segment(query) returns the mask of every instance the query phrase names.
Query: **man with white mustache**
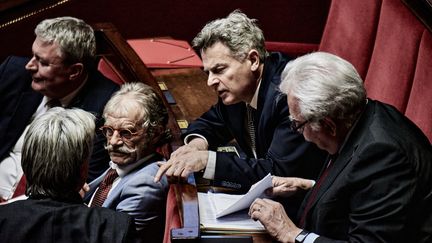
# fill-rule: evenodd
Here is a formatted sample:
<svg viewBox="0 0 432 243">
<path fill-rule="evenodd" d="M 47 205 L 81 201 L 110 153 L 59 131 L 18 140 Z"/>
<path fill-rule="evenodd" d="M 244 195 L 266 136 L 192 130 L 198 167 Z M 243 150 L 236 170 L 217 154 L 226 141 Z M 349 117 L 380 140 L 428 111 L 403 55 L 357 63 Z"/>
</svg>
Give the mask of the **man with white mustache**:
<svg viewBox="0 0 432 243">
<path fill-rule="evenodd" d="M 111 158 L 110 169 L 89 184 L 90 188 L 86 195 L 86 199 L 91 207 L 100 206 L 127 213 L 134 218 L 137 234 L 137 241 L 142 241 L 145 237 L 145 242 L 162 242 L 164 229 L 166 195 L 168 191 L 168 182 L 165 176 L 158 182 L 154 182 L 154 177 L 158 169 L 157 161 L 163 160 L 162 156 L 156 152 L 158 147 L 167 142 L 170 135 L 166 126 L 168 119 L 168 113 L 160 98 L 151 87 L 142 83 L 126 83 L 113 96 L 107 103 L 103 113 L 105 120 L 105 125 L 100 128 L 107 140 L 106 148 Z"/>
</svg>

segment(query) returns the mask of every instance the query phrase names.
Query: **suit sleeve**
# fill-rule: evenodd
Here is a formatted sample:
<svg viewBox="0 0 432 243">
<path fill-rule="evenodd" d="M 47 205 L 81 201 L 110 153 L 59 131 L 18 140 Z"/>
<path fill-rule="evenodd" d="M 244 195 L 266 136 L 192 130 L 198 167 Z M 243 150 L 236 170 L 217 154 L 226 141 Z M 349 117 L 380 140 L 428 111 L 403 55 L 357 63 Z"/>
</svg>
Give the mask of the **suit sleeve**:
<svg viewBox="0 0 432 243">
<path fill-rule="evenodd" d="M 265 119 L 268 123 L 259 125 L 257 148 L 261 150 L 258 154 L 258 159 L 243 156 L 239 157 L 233 153 L 217 152 L 216 161 L 216 168 L 215 179 L 225 184 L 224 186 L 234 185 L 235 189 L 248 190 L 251 185 L 269 173 L 274 175 L 289 176 L 294 176 L 314 179 L 321 168 L 324 161 L 325 153 L 310 143 L 306 142 L 301 134 L 291 131 L 290 126 L 289 113 L 285 95 L 279 94 L 269 106 L 264 108 L 262 116 L 271 116 Z M 224 115 L 225 110 L 216 105 L 195 122 L 191 124 L 191 128 L 188 129 L 188 133 L 198 133 L 206 137 L 210 145 L 210 150 L 216 150 L 216 147 L 231 141 L 233 137 L 223 117 L 227 116 L 240 115 L 238 114 L 232 114 Z"/>
</svg>

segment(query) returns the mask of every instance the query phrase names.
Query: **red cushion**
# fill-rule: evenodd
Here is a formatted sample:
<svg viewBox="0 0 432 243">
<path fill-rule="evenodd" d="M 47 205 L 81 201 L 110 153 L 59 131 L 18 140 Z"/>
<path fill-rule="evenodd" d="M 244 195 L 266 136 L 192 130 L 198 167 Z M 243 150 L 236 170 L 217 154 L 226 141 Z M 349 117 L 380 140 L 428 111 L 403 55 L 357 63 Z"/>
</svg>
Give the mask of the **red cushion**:
<svg viewBox="0 0 432 243">
<path fill-rule="evenodd" d="M 362 78 L 365 78 L 374 44 L 376 31 L 379 17 L 381 2 L 380 0 L 363 0 L 359 1 L 333 0 L 331 6 L 320 46 L 320 51 L 330 52 L 343 58 L 352 63 L 356 68 Z"/>
<path fill-rule="evenodd" d="M 284 53 L 294 58 L 314 51 L 318 50 L 318 45 L 316 44 L 298 43 L 286 42 L 282 42 L 266 41 L 265 46 L 266 44 L 266 49 L 270 52 L 276 51 Z"/>
<path fill-rule="evenodd" d="M 369 97 L 391 104 L 404 113 L 406 108 L 411 88 L 417 57 L 420 42 L 424 29 L 423 25 L 401 1 L 389 0 L 384 0 L 381 10 L 380 19 L 374 49 L 365 82 L 365 84 Z"/>
<path fill-rule="evenodd" d="M 116 83 L 120 85 L 124 83 L 124 81 L 114 70 L 105 60 L 106 59 L 101 58 L 98 64 L 98 70 L 106 77 L 110 79 Z"/>
<path fill-rule="evenodd" d="M 170 187 L 167 198 L 166 209 L 166 214 L 165 227 L 164 238 L 163 242 L 166 243 L 170 243 L 170 235 L 171 229 L 181 228 L 182 226 L 178 205 L 177 206 L 176 190 L 175 185 L 170 185 Z"/>
<path fill-rule="evenodd" d="M 432 34 L 428 30 L 424 30 L 419 49 L 413 82 L 405 114 L 409 118 L 419 126 L 428 137 L 432 143 L 432 93 L 431 95 L 432 87 Z"/>
</svg>

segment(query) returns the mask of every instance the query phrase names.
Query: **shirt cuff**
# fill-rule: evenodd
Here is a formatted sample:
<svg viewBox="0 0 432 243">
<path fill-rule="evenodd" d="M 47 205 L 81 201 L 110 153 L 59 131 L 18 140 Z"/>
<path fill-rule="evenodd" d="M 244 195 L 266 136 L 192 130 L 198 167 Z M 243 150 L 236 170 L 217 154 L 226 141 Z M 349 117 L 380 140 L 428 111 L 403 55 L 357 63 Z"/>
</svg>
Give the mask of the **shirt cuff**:
<svg viewBox="0 0 432 243">
<path fill-rule="evenodd" d="M 216 159 L 216 152 L 212 151 L 208 151 L 208 159 L 206 168 L 203 175 L 203 178 L 211 180 L 213 180 L 215 175 Z"/>
<path fill-rule="evenodd" d="M 320 236 L 316 234 L 311 232 L 311 233 L 308 234 L 304 241 L 304 243 L 314 243 L 314 241 Z"/>
<path fill-rule="evenodd" d="M 196 137 L 198 137 L 204 139 L 208 146 L 208 142 L 207 139 L 203 136 L 199 134 L 197 134 L 193 133 L 195 134 L 190 134 L 185 137 L 184 140 L 184 144 L 188 144 L 190 140 L 191 140 Z"/>
</svg>

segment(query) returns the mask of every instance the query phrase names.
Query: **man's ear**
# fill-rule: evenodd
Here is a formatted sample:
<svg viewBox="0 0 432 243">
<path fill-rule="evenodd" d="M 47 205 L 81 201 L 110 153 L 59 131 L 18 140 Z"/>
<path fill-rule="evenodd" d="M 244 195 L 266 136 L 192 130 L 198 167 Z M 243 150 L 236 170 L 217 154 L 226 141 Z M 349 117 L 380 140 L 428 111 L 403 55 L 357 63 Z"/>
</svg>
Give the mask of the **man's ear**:
<svg viewBox="0 0 432 243">
<path fill-rule="evenodd" d="M 71 70 L 69 75 L 69 79 L 72 79 L 70 80 L 76 79 L 81 76 L 84 70 L 84 67 L 82 63 L 74 63 L 76 64 L 72 64 L 69 68 Z"/>
<path fill-rule="evenodd" d="M 331 136 L 336 136 L 337 130 L 337 126 L 335 122 L 330 118 L 329 117 L 325 117 L 325 118 L 321 120 L 321 123 L 324 128 L 328 131 Z"/>
<path fill-rule="evenodd" d="M 249 51 L 247 59 L 251 62 L 251 71 L 257 71 L 261 63 L 259 56 L 259 54 L 257 50 L 253 49 Z"/>
</svg>

